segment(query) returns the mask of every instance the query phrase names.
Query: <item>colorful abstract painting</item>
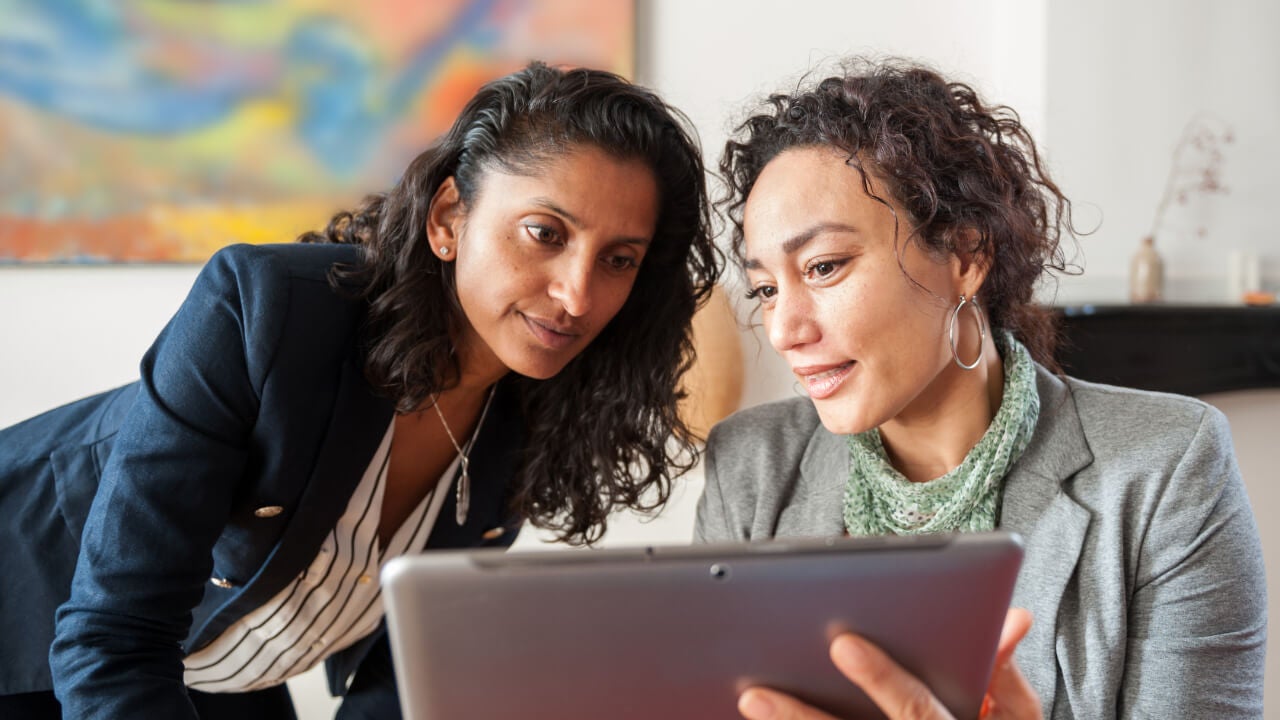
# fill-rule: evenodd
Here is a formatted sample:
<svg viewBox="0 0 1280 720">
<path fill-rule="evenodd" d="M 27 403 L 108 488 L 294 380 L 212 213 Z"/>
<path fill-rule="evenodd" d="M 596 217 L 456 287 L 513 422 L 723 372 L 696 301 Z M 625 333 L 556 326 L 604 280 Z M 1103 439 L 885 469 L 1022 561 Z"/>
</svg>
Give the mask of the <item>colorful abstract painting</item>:
<svg viewBox="0 0 1280 720">
<path fill-rule="evenodd" d="M 389 188 L 409 161 L 446 128 L 481 83 L 519 68 L 532 59 L 606 69 L 632 75 L 634 0 L 69 0 L 0 0 L 0 263 L 133 262 L 200 262 L 226 243 L 288 242 L 304 231 L 323 227 L 334 211 L 355 206 L 365 194 Z"/>
</svg>

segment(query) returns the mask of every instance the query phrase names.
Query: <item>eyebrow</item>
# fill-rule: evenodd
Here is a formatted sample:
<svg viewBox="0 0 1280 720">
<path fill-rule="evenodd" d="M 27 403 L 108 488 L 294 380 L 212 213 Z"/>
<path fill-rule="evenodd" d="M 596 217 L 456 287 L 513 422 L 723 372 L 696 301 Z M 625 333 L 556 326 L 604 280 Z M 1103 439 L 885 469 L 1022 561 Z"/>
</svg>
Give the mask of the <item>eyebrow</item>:
<svg viewBox="0 0 1280 720">
<path fill-rule="evenodd" d="M 583 222 L 576 216 L 554 202 L 548 198 L 543 197 L 533 198 L 533 203 L 563 217 L 571 224 L 579 228 L 583 227 Z M 629 245 L 634 245 L 648 248 L 651 243 L 651 238 L 633 237 L 620 237 L 613 241 Z"/>
<path fill-rule="evenodd" d="M 805 230 L 789 238 L 782 243 L 782 250 L 784 254 L 791 255 L 800 250 L 817 236 L 827 233 L 855 233 L 860 232 L 856 227 L 842 223 L 828 222 L 823 222 L 812 226 Z M 744 263 L 744 268 L 748 270 L 762 269 L 762 262 L 755 258 L 747 258 Z"/>
</svg>

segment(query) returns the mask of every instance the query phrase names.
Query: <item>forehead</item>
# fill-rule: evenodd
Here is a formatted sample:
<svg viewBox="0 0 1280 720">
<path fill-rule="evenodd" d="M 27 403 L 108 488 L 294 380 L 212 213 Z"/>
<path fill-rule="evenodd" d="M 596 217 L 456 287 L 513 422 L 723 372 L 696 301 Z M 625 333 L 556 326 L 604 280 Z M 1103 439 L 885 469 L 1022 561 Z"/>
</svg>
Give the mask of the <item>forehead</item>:
<svg viewBox="0 0 1280 720">
<path fill-rule="evenodd" d="M 882 228 L 886 222 L 892 227 L 894 213 L 881 202 L 868 195 L 864 187 L 862 173 L 848 161 L 848 155 L 827 147 L 807 147 L 784 151 L 768 163 L 757 178 L 744 206 L 743 229 L 749 254 L 761 253 L 795 235 L 820 224 L 839 224 L 852 225 L 869 232 Z M 868 180 L 875 195 L 890 201 L 873 174 L 868 173 Z"/>
<path fill-rule="evenodd" d="M 483 164 L 482 185 L 494 178 L 505 178 L 505 183 L 531 187 L 539 185 L 561 188 L 565 191 L 588 194 L 601 194 L 602 186 L 640 184 L 642 189 L 656 189 L 657 178 L 649 164 L 642 158 L 616 155 L 589 144 L 577 144 L 545 155 L 534 160 L 516 166 L 492 161 Z"/>
<path fill-rule="evenodd" d="M 651 233 L 657 216 L 659 195 L 656 175 L 643 159 L 620 157 L 590 145 L 583 145 L 544 159 L 526 169 L 515 171 L 496 166 L 488 167 L 480 179 L 479 206 L 509 206 L 522 209 L 529 204 L 552 206 L 564 210 L 585 224 L 622 225 L 628 230 L 642 235 Z"/>
</svg>

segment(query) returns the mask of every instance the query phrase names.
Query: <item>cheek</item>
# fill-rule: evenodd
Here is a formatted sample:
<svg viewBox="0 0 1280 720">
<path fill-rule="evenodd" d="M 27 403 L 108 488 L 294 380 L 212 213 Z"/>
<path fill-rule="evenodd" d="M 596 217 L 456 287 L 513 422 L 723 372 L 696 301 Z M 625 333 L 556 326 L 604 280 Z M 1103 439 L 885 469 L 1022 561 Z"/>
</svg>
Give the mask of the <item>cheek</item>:
<svg viewBox="0 0 1280 720">
<path fill-rule="evenodd" d="M 507 274 L 519 268 L 527 262 L 521 255 L 521 250 L 515 238 L 511 234 L 494 230 L 482 238 L 476 243 L 478 252 L 474 253 L 474 258 L 477 262 L 476 270 L 483 275 L 488 274 L 491 280 L 498 273 Z"/>
<path fill-rule="evenodd" d="M 635 280 L 635 274 L 606 279 L 602 293 L 603 299 L 600 304 L 604 316 L 602 324 L 606 323 L 614 317 L 619 312 L 626 302 L 634 288 Z"/>
<path fill-rule="evenodd" d="M 949 357 L 947 349 L 945 317 L 934 301 L 924 298 L 899 312 L 900 321 L 891 341 L 885 344 L 893 348 L 880 359 L 884 361 L 887 384 L 895 388 L 903 400 L 911 398 L 930 385 L 945 367 Z"/>
<path fill-rule="evenodd" d="M 830 329 L 832 323 L 839 323 L 847 346 L 854 354 L 874 366 L 875 373 L 891 385 L 900 381 L 908 382 L 935 371 L 946 341 L 945 313 L 937 301 L 914 286 L 901 286 L 897 283 L 872 285 L 868 284 L 850 294 L 844 305 L 844 317 L 828 312 L 824 320 Z"/>
<path fill-rule="evenodd" d="M 888 318 L 892 316 L 891 304 L 885 302 L 884 295 L 876 293 L 874 288 L 856 281 L 849 281 L 826 290 L 827 296 L 823 302 L 814 302 L 811 311 L 815 320 L 820 323 L 825 336 L 837 335 L 846 349 L 872 351 L 882 342 L 876 339 L 884 336 Z"/>
<path fill-rule="evenodd" d="M 464 239 L 455 266 L 459 295 L 468 297 L 481 305 L 489 305 L 511 299 L 506 297 L 511 291 L 527 283 L 530 276 L 534 274 L 535 265 L 520 257 L 512 237 L 485 233 L 485 228 L 477 228 L 475 232 L 469 233 Z"/>
</svg>

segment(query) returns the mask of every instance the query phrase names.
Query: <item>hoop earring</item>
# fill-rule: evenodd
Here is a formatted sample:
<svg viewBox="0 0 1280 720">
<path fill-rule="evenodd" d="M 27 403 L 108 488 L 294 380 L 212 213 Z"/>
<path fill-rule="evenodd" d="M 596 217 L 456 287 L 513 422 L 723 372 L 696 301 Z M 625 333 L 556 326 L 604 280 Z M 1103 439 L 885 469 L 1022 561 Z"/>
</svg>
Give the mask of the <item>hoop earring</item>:
<svg viewBox="0 0 1280 720">
<path fill-rule="evenodd" d="M 982 359 L 985 351 L 985 343 L 987 332 L 985 318 L 978 304 L 976 294 L 968 298 L 963 295 L 951 315 L 948 332 L 950 347 L 953 359 L 958 366 L 966 370 L 971 370 L 977 368 Z M 980 335 L 980 344 L 978 356 L 971 364 L 964 363 L 958 356 L 958 343 L 956 329 L 957 320 L 961 311 L 966 305 L 970 306 L 976 314 Z"/>
</svg>

